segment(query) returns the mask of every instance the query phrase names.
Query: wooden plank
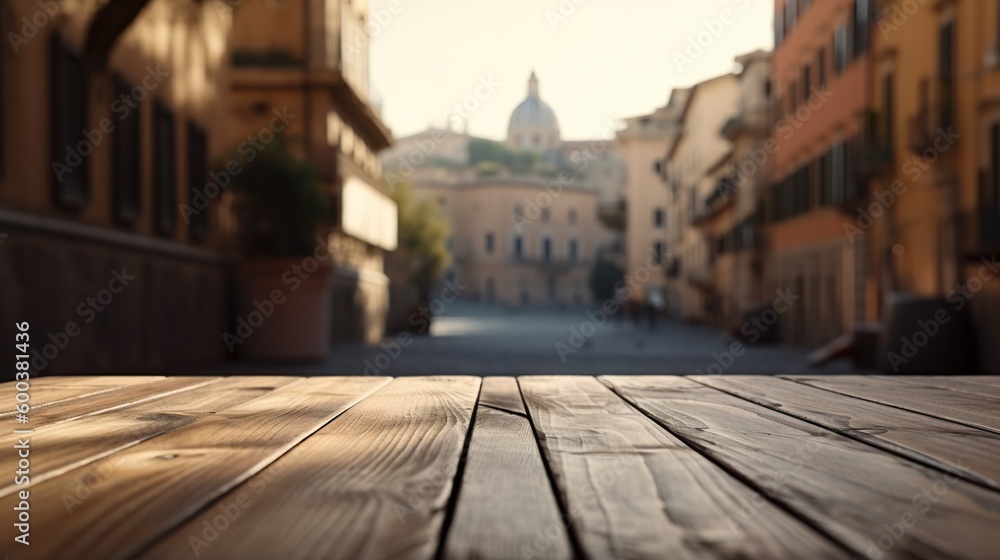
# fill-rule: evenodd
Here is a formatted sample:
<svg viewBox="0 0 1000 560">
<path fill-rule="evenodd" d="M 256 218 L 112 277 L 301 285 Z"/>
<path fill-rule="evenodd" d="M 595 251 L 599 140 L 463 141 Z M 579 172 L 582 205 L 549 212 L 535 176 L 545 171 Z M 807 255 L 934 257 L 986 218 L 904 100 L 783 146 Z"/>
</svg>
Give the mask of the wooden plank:
<svg viewBox="0 0 1000 560">
<path fill-rule="evenodd" d="M 32 527 L 53 529 L 42 532 L 31 542 L 31 554 L 46 558 L 130 558 L 182 521 L 270 463 L 366 395 L 387 382 L 385 378 L 338 378 L 316 377 L 282 387 L 263 396 L 170 431 L 79 469 L 33 486 L 31 490 Z M 86 485 L 86 497 L 71 510 L 66 504 L 66 496 L 78 496 L 82 485 Z M 14 526 L 7 524 L 0 528 L 0 540 L 12 542 Z M 13 495 L 0 499 L 1 507 L 12 508 L 15 502 Z M 299 515 L 290 515 L 283 519 L 294 523 Z M 250 554 L 247 558 L 269 557 Z"/>
<path fill-rule="evenodd" d="M 117 378 L 110 376 L 91 377 L 45 377 L 33 378 L 29 380 L 29 402 L 33 410 L 42 407 L 69 400 L 88 397 L 101 393 L 117 390 L 126 386 L 140 384 L 165 379 L 161 376 L 124 376 Z M 15 383 L 11 382 L 0 385 L 0 418 L 15 415 Z"/>
<path fill-rule="evenodd" d="M 995 387 L 1000 387 L 1000 376 L 996 375 L 972 375 L 968 376 L 932 376 L 936 379 L 952 379 L 984 385 L 989 385 Z"/>
<path fill-rule="evenodd" d="M 586 555 L 596 558 L 846 558 L 844 551 L 778 508 L 631 407 L 592 377 L 561 376 L 557 377 L 520 377 L 519 382 L 539 439 L 571 517 L 572 526 Z"/>
<path fill-rule="evenodd" d="M 511 377 L 490 377 L 484 379 L 476 413 L 475 422 L 452 523 L 447 535 L 444 557 L 454 559 L 504 560 L 518 558 L 569 559 L 573 554 L 565 525 L 522 402 L 517 382 Z"/>
<path fill-rule="evenodd" d="M 918 386 L 893 379 L 883 379 L 865 376 L 796 376 L 783 377 L 831 391 L 909 410 L 995 432 L 1000 434 L 1000 401 L 983 396 L 948 390 L 928 385 Z"/>
<path fill-rule="evenodd" d="M 866 557 L 931 558 L 995 559 L 997 542 L 989 537 L 1000 527 L 1000 494 L 901 458 L 802 421 L 680 377 L 625 378 L 602 378 L 616 391 L 700 451 L 759 488 L 766 489 L 771 498 Z"/>
<path fill-rule="evenodd" d="M 846 396 L 771 376 L 689 376 L 693 380 L 789 415 L 815 423 L 834 431 L 981 484 L 1000 490 L 1000 435 L 928 416 Z"/>
<path fill-rule="evenodd" d="M 980 381 L 942 377 L 920 376 L 872 376 L 877 379 L 894 380 L 923 387 L 932 387 L 974 394 L 999 400 L 996 406 L 1000 406 L 1000 385 L 994 385 Z"/>
<path fill-rule="evenodd" d="M 435 554 L 448 500 L 478 393 L 481 380 L 469 377 L 431 377 L 427 378 L 399 378 L 355 406 L 254 477 L 173 532 L 141 557 L 153 559 L 204 557 L 212 558 L 353 559 L 376 558 L 430 558 Z M 210 525 L 235 507 L 240 511 L 238 520 L 212 533 Z"/>
<path fill-rule="evenodd" d="M 299 380 L 294 377 L 262 377 L 215 379 L 186 391 L 176 392 L 129 407 L 77 418 L 76 420 L 40 426 L 30 436 L 34 442 L 45 442 L 31 449 L 31 483 L 37 484 L 136 444 L 209 415 L 261 396 L 277 388 Z M 5 454 L 0 459 L 1 472 L 15 472 L 18 458 L 15 454 Z M 8 434 L 0 437 L 0 448 L 13 448 L 22 435 Z M 0 497 L 18 489 L 12 478 L 0 480 Z"/>
<path fill-rule="evenodd" d="M 128 407 L 147 401 L 195 388 L 220 378 L 216 377 L 179 376 L 156 380 L 152 382 L 125 386 L 106 391 L 99 391 L 81 398 L 67 399 L 37 409 L 33 408 L 29 414 L 29 428 L 33 428 L 71 421 L 86 416 Z"/>
</svg>

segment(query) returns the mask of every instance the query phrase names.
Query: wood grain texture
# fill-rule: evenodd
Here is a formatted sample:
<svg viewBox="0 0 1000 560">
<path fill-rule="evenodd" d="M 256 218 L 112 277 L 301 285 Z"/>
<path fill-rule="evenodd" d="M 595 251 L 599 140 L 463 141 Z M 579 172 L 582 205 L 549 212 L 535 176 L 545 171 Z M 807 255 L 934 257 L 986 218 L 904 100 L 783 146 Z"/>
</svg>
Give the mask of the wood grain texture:
<svg viewBox="0 0 1000 560">
<path fill-rule="evenodd" d="M 1000 399 L 1000 385 L 994 385 L 988 382 L 989 377 L 984 376 L 977 381 L 963 378 L 954 378 L 923 376 L 916 377 L 910 376 L 871 376 L 875 379 L 896 380 L 902 382 L 925 387 L 929 386 L 934 387 L 988 397 L 994 399 Z M 1000 400 L 997 405 L 1000 406 Z"/>
<path fill-rule="evenodd" d="M 769 376 L 690 376 L 694 380 L 786 414 L 818 424 L 829 429 L 978 483 L 1000 490 L 1000 435 L 928 416 L 878 404 Z"/>
<path fill-rule="evenodd" d="M 573 555 L 567 532 L 533 432 L 525 412 L 516 379 L 508 377 L 490 377 L 484 379 L 476 413 L 476 417 L 452 524 L 448 532 L 444 557 L 457 560 L 472 558 L 483 560 L 502 560 L 524 558 L 568 559 Z"/>
<path fill-rule="evenodd" d="M 624 402 L 593 377 L 519 377 L 526 405 L 571 517 L 572 526 L 587 556 L 598 558 L 846 558 L 844 551 L 772 504 Z"/>
<path fill-rule="evenodd" d="M 968 558 L 992 559 L 996 557 L 996 528 L 1000 526 L 1000 494 L 892 455 L 824 429 L 683 378 L 673 377 L 602 378 L 621 394 L 699 450 L 767 492 L 774 499 L 855 550 L 861 557 Z"/>
<path fill-rule="evenodd" d="M 29 403 L 33 410 L 74 399 L 87 398 L 100 393 L 118 390 L 127 386 L 162 380 L 163 376 L 122 376 L 74 377 L 50 376 L 29 379 Z M 0 384 L 0 418 L 15 415 L 15 382 Z"/>
<path fill-rule="evenodd" d="M 295 377 L 261 377 L 217 378 L 186 391 L 174 392 L 163 397 L 144 401 L 135 405 L 77 418 L 69 421 L 40 426 L 29 437 L 42 444 L 33 446 L 31 454 L 31 484 L 39 483 L 181 426 L 189 424 L 201 418 L 261 396 L 277 388 L 298 381 Z M 18 458 L 13 454 L 0 455 L 1 472 L 14 472 Z M 0 497 L 17 490 L 13 479 L 0 479 Z M 11 449 L 22 436 L 14 434 L 0 436 L 0 446 Z"/>
<path fill-rule="evenodd" d="M 473 377 L 398 378 L 337 418 L 224 498 L 183 525 L 143 556 L 150 559 L 191 558 L 196 547 L 200 558 L 219 559 L 275 558 L 296 559 L 432 558 L 437 548 L 442 524 L 481 382 Z M 242 500 L 245 504 L 237 521 L 211 535 L 209 524 Z"/>
<path fill-rule="evenodd" d="M 895 379 L 888 379 L 854 375 L 850 376 L 782 376 L 796 381 L 831 391 L 901 408 L 995 432 L 1000 434 L 1000 400 L 964 392 L 953 391 L 925 383 L 908 383 Z"/>
<path fill-rule="evenodd" d="M 148 383 L 134 384 L 86 395 L 82 398 L 66 399 L 38 409 L 33 408 L 29 414 L 29 427 L 33 428 L 71 421 L 85 416 L 124 408 L 191 389 L 211 382 L 220 378 L 212 377 L 177 376 L 155 380 Z"/>
<path fill-rule="evenodd" d="M 201 509 L 266 466 L 370 392 L 386 383 L 385 378 L 311 378 L 292 384 L 172 430 L 76 470 L 31 487 L 33 526 L 51 528 L 32 542 L 31 553 L 44 558 L 130 558 Z M 0 548 L 13 541 L 13 526 L 0 523 Z M 0 507 L 10 510 L 14 503 L 14 494 L 0 500 Z M 263 557 L 252 554 L 244 558 Z"/>
</svg>

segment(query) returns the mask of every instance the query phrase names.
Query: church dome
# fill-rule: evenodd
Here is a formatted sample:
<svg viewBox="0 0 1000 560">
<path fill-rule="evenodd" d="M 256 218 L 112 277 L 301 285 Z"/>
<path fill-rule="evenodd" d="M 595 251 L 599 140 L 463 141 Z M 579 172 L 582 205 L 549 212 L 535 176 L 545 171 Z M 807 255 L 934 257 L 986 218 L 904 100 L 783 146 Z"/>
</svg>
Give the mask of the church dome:
<svg viewBox="0 0 1000 560">
<path fill-rule="evenodd" d="M 541 99 L 538 93 L 538 80 L 533 71 L 529 79 L 529 90 L 528 95 L 515 109 L 510 118 L 508 130 L 508 140 L 510 144 L 520 148 L 541 148 L 548 149 L 555 148 L 555 144 L 559 141 L 559 128 L 555 113 L 551 107 Z"/>
</svg>

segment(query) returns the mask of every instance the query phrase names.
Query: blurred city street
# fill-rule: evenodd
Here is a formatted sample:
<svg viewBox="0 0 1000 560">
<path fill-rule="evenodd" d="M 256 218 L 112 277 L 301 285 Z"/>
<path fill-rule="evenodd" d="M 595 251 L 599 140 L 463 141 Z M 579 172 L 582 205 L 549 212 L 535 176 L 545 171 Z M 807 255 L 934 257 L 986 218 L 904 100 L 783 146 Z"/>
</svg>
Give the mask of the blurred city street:
<svg viewBox="0 0 1000 560">
<path fill-rule="evenodd" d="M 683 374 L 710 373 L 741 374 L 853 373 L 849 361 L 840 361 L 824 368 L 811 369 L 806 363 L 807 350 L 787 346 L 771 345 L 750 346 L 730 363 L 726 353 L 733 341 L 715 329 L 682 324 L 674 320 L 660 320 L 653 331 L 643 322 L 638 328 L 623 314 L 618 314 L 596 329 L 588 314 L 592 308 L 534 308 L 509 309 L 487 304 L 457 302 L 448 306 L 434 322 L 429 335 L 390 335 L 379 346 L 343 345 L 334 347 L 326 361 L 320 364 L 294 364 L 234 362 L 210 372 L 231 374 L 270 373 L 314 375 L 331 374 L 405 375 L 438 374 L 444 375 L 607 374 Z"/>
</svg>

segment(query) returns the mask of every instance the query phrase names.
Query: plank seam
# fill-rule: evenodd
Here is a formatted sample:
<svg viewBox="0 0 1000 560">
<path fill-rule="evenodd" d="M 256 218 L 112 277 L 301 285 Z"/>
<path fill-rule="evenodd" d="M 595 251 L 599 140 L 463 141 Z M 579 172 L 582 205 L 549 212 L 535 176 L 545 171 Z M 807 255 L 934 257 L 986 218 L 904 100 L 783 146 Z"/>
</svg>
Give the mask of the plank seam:
<svg viewBox="0 0 1000 560">
<path fill-rule="evenodd" d="M 913 455 L 893 449 L 888 443 L 876 443 L 884 441 L 874 436 L 861 437 L 868 434 L 858 432 L 850 428 L 844 429 L 828 426 L 786 410 L 782 407 L 773 408 L 750 399 L 730 390 L 706 384 L 697 379 L 686 376 L 684 377 L 703 386 L 729 395 L 759 407 L 788 416 L 795 419 L 848 438 L 878 450 L 898 457 L 908 462 L 923 466 L 945 474 L 956 476 L 990 491 L 996 492 L 1000 491 L 1000 487 L 978 477 L 971 473 L 941 465 L 935 465 L 930 459 L 920 459 L 927 456 L 918 450 L 903 446 L 899 446 L 909 450 Z M 784 381 L 789 381 L 788 379 L 780 378 Z"/>
<path fill-rule="evenodd" d="M 483 381 L 481 378 L 475 402 L 470 416 L 468 429 L 466 433 L 452 485 L 452 489 L 445 506 L 445 516 L 439 533 L 438 544 L 434 557 L 439 560 L 444 558 L 446 548 L 447 538 L 453 523 L 461 490 L 470 447 L 482 395 Z"/>
<path fill-rule="evenodd" d="M 518 377 L 516 380 L 519 394 L 525 411 L 525 415 L 530 427 L 547 477 L 560 512 L 560 516 L 568 538 L 570 546 L 573 552 L 573 558 L 584 559 L 588 558 L 585 552 L 571 515 L 569 507 L 560 489 L 550 463 L 550 459 L 543 448 L 539 436 L 539 432 L 531 415 L 531 411 L 529 407 Z"/>
<path fill-rule="evenodd" d="M 816 385 L 790 377 L 781 375 L 779 378 L 822 390 L 839 395 L 845 396 L 865 401 L 884 406 L 935 418 L 944 421 L 960 425 L 994 434 L 1000 434 L 1000 430 L 996 430 L 988 427 L 976 425 L 971 423 L 941 416 L 930 412 L 918 410 L 899 405 L 893 404 L 846 393 L 832 389 Z"/>
<path fill-rule="evenodd" d="M 382 384 L 378 385 L 359 395 L 352 401 L 346 404 L 342 410 L 321 425 L 303 435 L 301 439 L 274 456 L 265 464 L 259 464 L 251 468 L 252 472 L 246 476 L 232 480 L 228 487 L 213 499 L 192 511 L 172 525 L 161 528 L 160 533 L 139 546 L 129 557 L 138 558 L 147 554 L 171 534 L 193 518 L 214 507 L 228 496 L 234 490 L 255 477 L 321 430 L 325 428 L 344 414 L 378 391 L 386 387 L 393 378 L 386 378 Z M 288 385 L 294 385 L 309 378 L 304 378 Z"/>
<path fill-rule="evenodd" d="M 598 379 L 629 406 L 656 424 L 693 450 L 759 495 L 779 509 L 790 515 L 794 519 L 803 524 L 845 551 L 852 555 L 864 555 L 863 551 L 857 551 L 808 518 L 803 516 L 798 510 L 776 497 L 771 495 L 760 485 L 723 461 L 713 457 L 707 448 L 673 430 L 663 422 L 637 404 L 633 403 L 616 388 L 608 383 L 603 379 Z"/>
</svg>

